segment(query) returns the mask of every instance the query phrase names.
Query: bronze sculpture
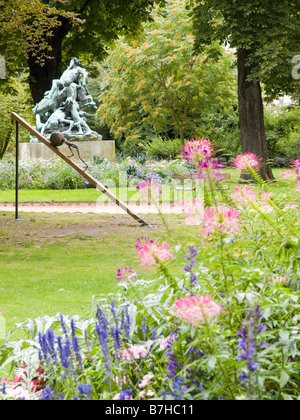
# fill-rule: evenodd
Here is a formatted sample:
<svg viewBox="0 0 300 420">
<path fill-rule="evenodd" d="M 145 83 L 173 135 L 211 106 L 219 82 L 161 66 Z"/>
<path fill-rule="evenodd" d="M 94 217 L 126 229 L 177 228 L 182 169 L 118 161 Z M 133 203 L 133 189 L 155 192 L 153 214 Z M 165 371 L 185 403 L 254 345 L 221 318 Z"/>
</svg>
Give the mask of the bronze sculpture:
<svg viewBox="0 0 300 420">
<path fill-rule="evenodd" d="M 72 148 L 77 150 L 78 156 L 81 161 L 85 164 L 85 172 L 88 168 L 88 166 L 81 157 L 79 151 L 79 149 L 77 145 L 69 141 L 64 137 L 62 133 L 58 131 L 59 132 L 55 131 L 57 132 L 53 132 L 50 137 L 50 142 L 53 147 L 58 147 L 64 145 L 62 144 L 66 144 L 69 148 L 72 154 L 71 156 L 68 156 L 69 158 L 74 156 L 74 154 L 72 150 Z"/>
<path fill-rule="evenodd" d="M 53 80 L 51 90 L 46 92 L 44 98 L 32 109 L 36 118 L 36 128 L 42 135 L 48 139 L 54 131 L 60 131 L 68 139 L 84 139 L 88 140 L 91 135 L 98 139 L 102 140 L 102 137 L 97 133 L 91 130 L 86 121 L 86 114 L 82 108 L 91 107 L 96 109 L 96 105 L 87 89 L 88 75 L 86 70 L 82 68 L 78 59 L 72 58 L 69 67 L 62 75 L 60 79 Z M 31 142 L 36 142 L 38 139 L 32 138 Z"/>
</svg>

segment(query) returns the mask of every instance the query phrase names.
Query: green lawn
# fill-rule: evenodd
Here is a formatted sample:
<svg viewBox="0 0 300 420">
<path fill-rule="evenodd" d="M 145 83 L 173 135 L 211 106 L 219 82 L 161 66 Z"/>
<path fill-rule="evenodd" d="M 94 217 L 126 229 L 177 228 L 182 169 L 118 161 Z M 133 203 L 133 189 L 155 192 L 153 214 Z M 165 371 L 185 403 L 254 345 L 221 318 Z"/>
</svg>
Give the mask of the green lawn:
<svg viewBox="0 0 300 420">
<path fill-rule="evenodd" d="M 11 329 L 15 323 L 45 315 L 51 316 L 61 312 L 68 314 L 86 314 L 90 309 L 93 295 L 107 294 L 116 290 L 117 281 L 116 279 L 117 269 L 130 265 L 146 278 L 150 278 L 153 272 L 146 272 L 139 262 L 135 248 L 135 244 L 138 237 L 150 236 L 154 239 L 165 238 L 165 228 L 157 216 L 151 216 L 149 220 L 157 226 L 153 228 L 141 227 L 126 215 L 113 217 L 112 216 L 86 215 L 79 214 L 69 215 L 26 214 L 28 221 L 13 221 L 10 213 L 0 213 L 0 314 L 5 318 L 7 331 Z M 181 230 L 179 241 L 191 235 L 191 228 L 186 226 L 182 217 L 170 216 L 169 220 L 172 228 Z M 184 262 L 184 261 L 170 263 L 174 273 L 180 273 Z"/>
<path fill-rule="evenodd" d="M 19 202 L 25 202 L 23 203 L 34 202 L 94 202 L 107 200 L 107 197 L 96 189 L 80 189 L 76 190 L 19 190 Z M 121 200 L 134 202 L 140 200 L 140 195 L 135 188 L 128 189 L 124 188 L 120 188 L 115 191 L 113 191 Z M 280 192 L 281 194 L 283 188 L 285 188 L 286 184 L 280 181 L 280 174 L 285 170 L 279 169 L 274 169 L 273 171 L 278 182 L 270 185 L 269 188 L 275 193 Z M 15 194 L 14 190 L 7 190 L 5 191 L 0 191 L 0 203 L 14 202 L 15 198 Z M 229 169 L 224 172 L 230 172 L 231 178 L 231 188 L 238 182 L 240 171 Z M 172 194 L 170 186 L 163 186 L 162 201 L 169 201 L 172 196 Z M 188 199 L 189 195 L 185 197 Z"/>
</svg>

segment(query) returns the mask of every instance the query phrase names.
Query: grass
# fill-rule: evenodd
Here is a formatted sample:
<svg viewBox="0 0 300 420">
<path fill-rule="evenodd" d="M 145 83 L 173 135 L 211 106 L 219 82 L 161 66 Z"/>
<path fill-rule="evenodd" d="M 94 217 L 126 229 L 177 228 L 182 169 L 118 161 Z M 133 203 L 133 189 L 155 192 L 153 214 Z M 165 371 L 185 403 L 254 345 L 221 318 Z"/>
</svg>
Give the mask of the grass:
<svg viewBox="0 0 300 420">
<path fill-rule="evenodd" d="M 151 216 L 151 222 L 156 224 L 156 228 L 140 227 L 126 215 L 119 217 L 75 214 L 71 215 L 26 214 L 29 220 L 20 222 L 13 221 L 10 213 L 1 213 L 0 218 L 0 315 L 5 319 L 7 331 L 12 329 L 16 322 L 21 322 L 28 318 L 35 318 L 46 315 L 52 316 L 58 313 L 85 315 L 90 309 L 93 295 L 107 294 L 116 290 L 116 269 L 132 265 L 144 278 L 150 278 L 153 272 L 146 272 L 139 263 L 135 247 L 136 238 L 150 236 L 154 239 L 163 238 L 165 233 L 163 223 L 155 216 Z M 173 229 L 181 229 L 181 241 L 188 236 L 190 227 L 185 225 L 181 217 L 170 216 L 169 220 Z M 170 264 L 175 273 L 181 272 L 182 268 L 179 262 Z"/>
<path fill-rule="evenodd" d="M 103 201 L 107 200 L 106 196 L 94 188 L 92 189 L 64 190 L 26 190 L 24 189 L 19 191 L 19 201 L 24 203 L 33 202 L 37 203 L 44 202 L 93 202 Z M 128 189 L 124 188 L 120 188 L 115 191 L 112 190 L 121 200 L 134 202 L 140 199 L 139 193 L 133 188 Z M 278 181 L 268 187 L 275 193 L 279 192 L 281 193 L 283 188 L 287 185 L 280 180 L 280 174 L 285 170 L 281 169 L 273 169 L 273 173 Z M 14 190 L 6 190 L 4 191 L 0 191 L 0 202 L 5 203 L 14 202 L 15 198 L 15 194 Z M 225 171 L 231 174 L 232 187 L 238 182 L 240 171 L 230 169 Z M 162 199 L 164 201 L 169 201 L 171 196 L 171 188 L 164 185 Z"/>
<path fill-rule="evenodd" d="M 29 220 L 20 222 L 13 221 L 12 213 L 0 213 L 0 317 L 5 317 L 6 329 L 10 330 L 16 322 L 45 315 L 53 315 L 60 313 L 85 315 L 91 307 L 92 296 L 114 292 L 116 288 L 116 271 L 123 266 L 132 266 L 146 278 L 151 278 L 153 273 L 145 272 L 139 264 L 134 245 L 138 237 L 151 236 L 152 240 L 164 238 L 164 226 L 157 216 L 146 216 L 157 226 L 153 229 L 141 227 L 126 215 L 111 216 L 74 214 L 25 214 Z M 38 191 L 26 190 L 20 191 L 20 201 L 39 202 L 61 201 L 75 202 L 96 201 L 100 193 L 93 189 L 82 190 L 52 191 L 42 190 Z M 185 225 L 182 216 L 168 216 L 172 228 L 180 231 L 176 244 L 183 242 L 192 236 L 194 228 Z M 273 193 L 291 199 L 297 193 L 280 181 L 268 186 Z M 0 202 L 13 201 L 14 191 L 0 191 Z M 175 274 L 181 272 L 183 259 L 171 264 Z M 231 190 L 239 177 L 239 172 L 231 170 Z M 275 176 L 279 179 L 281 170 L 274 170 Z"/>
</svg>

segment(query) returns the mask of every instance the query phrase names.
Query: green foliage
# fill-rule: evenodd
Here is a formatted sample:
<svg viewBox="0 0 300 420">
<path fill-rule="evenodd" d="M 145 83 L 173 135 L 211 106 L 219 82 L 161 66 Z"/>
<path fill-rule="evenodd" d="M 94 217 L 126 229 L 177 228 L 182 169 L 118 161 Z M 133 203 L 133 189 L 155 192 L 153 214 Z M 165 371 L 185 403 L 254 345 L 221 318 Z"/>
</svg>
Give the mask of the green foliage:
<svg viewBox="0 0 300 420">
<path fill-rule="evenodd" d="M 300 6 L 299 1 L 293 1 L 285 0 L 278 2 L 267 0 L 260 2 L 256 0 L 243 0 L 239 1 L 225 0 L 213 0 L 205 1 L 195 0 L 192 4 L 196 5 L 193 11 L 194 19 L 193 19 L 196 38 L 196 50 L 201 51 L 208 40 L 217 39 L 227 40 L 232 48 L 238 49 L 242 48 L 251 52 L 248 64 L 252 69 L 251 78 L 258 77 L 266 86 L 266 93 L 273 98 L 284 93 L 293 94 L 299 87 L 299 81 L 294 80 L 292 76 L 292 58 L 299 53 L 299 46 L 300 26 L 299 17 Z"/>
<path fill-rule="evenodd" d="M 238 107 L 233 108 L 226 115 L 221 112 L 207 112 L 202 118 L 201 123 L 202 123 L 198 130 L 203 133 L 203 137 L 210 140 L 213 144 L 219 158 L 226 161 L 239 154 L 241 150 L 241 143 L 239 125 Z"/>
<path fill-rule="evenodd" d="M 119 292 L 93 298 L 93 310 L 85 317 L 56 315 L 18 323 L 14 331 L 20 338 L 15 341 L 10 333 L 1 349 L 1 368 L 21 366 L 25 373 L 17 385 L 28 390 L 27 398 L 38 400 L 43 392 L 53 399 L 65 399 L 118 400 L 122 391 L 136 401 L 153 399 L 158 400 L 299 400 L 300 394 L 300 337 L 299 320 L 300 316 L 299 267 L 300 252 L 299 195 L 296 185 L 299 179 L 287 185 L 294 195 L 293 202 L 297 205 L 292 207 L 283 194 L 275 198 L 271 197 L 264 182 L 254 187 L 246 186 L 244 192 L 251 190 L 255 195 L 241 201 L 235 196 L 228 197 L 226 204 L 232 206 L 226 217 L 211 217 L 208 211 L 205 218 L 180 241 L 180 232 L 172 231 L 163 236 L 165 249 L 171 250 L 174 258 L 185 269 L 174 268 L 174 262 L 162 260 L 164 253 L 156 247 L 160 242 L 151 242 L 138 250 L 141 261 L 157 271 L 150 280 L 146 280 L 140 266 L 134 267 L 135 272 L 122 268 L 119 272 Z M 224 209 L 224 195 L 220 201 L 216 197 L 218 186 L 211 183 L 208 190 L 215 205 Z M 42 389 L 31 388 L 39 367 L 38 379 Z M 14 399 L 7 383 L 7 393 L 0 396 L 4 399 Z M 78 393 L 82 385 L 89 385 L 89 394 Z M 205 227 L 213 228 L 210 234 L 205 238 Z M 235 224 L 229 214 L 236 214 Z M 144 353 L 136 355 L 137 346 Z"/>
<path fill-rule="evenodd" d="M 160 159 L 173 159 L 179 156 L 181 149 L 181 144 L 180 139 L 170 140 L 166 139 L 156 136 L 149 141 L 144 147 L 147 155 Z"/>
<path fill-rule="evenodd" d="M 275 159 L 275 166 L 288 166 L 292 160 L 297 159 L 299 155 L 300 139 L 300 113 L 299 106 L 289 106 L 291 107 L 275 108 L 273 109 L 267 108 L 265 114 L 266 133 L 269 151 L 271 159 Z"/>
<path fill-rule="evenodd" d="M 183 173 L 189 170 L 185 162 L 180 159 L 171 161 L 159 161 L 149 158 L 142 161 L 128 157 L 127 159 L 119 158 L 112 162 L 103 159 L 98 162 L 90 163 L 88 171 L 93 176 L 106 184 L 108 187 L 113 186 L 117 187 L 121 186 L 125 187 L 130 183 L 136 185 L 142 180 L 146 180 L 152 178 L 156 178 L 162 182 L 167 183 L 171 180 L 174 173 Z M 19 167 L 19 183 L 20 189 L 48 189 L 58 190 L 77 189 L 94 188 L 85 179 L 66 163 L 60 160 L 52 159 L 54 160 L 46 161 L 40 159 L 21 161 Z M 0 164 L 0 190 L 13 189 L 15 184 L 15 164 L 14 160 L 4 160 Z"/>
<path fill-rule="evenodd" d="M 33 117 L 31 109 L 32 105 L 29 98 L 30 94 L 27 88 L 25 77 L 18 78 L 14 78 L 0 82 L 0 110 L 1 114 L 0 127 L 0 159 L 2 159 L 12 138 L 13 138 L 14 134 L 11 117 L 11 113 L 14 112 L 18 113 L 28 121 L 31 122 Z M 21 140 L 29 139 L 29 135 L 25 139 L 23 134 Z M 15 150 L 13 146 L 11 150 Z"/>
<path fill-rule="evenodd" d="M 236 103 L 236 71 L 232 66 L 234 62 L 231 53 L 224 49 L 216 42 L 206 47 L 204 52 L 198 56 L 194 56 L 194 38 L 191 33 L 191 18 L 183 0 L 169 1 L 164 8 L 156 8 L 153 12 L 153 22 L 144 25 L 144 33 L 132 42 L 122 39 L 116 46 L 105 63 L 107 74 L 101 86 L 101 103 L 98 113 L 102 124 L 109 127 L 115 139 L 120 142 L 130 143 L 138 145 L 156 135 L 164 137 L 175 138 L 180 137 L 182 143 L 192 136 L 200 136 L 201 132 L 198 127 L 207 112 L 219 112 L 226 116 Z"/>
<path fill-rule="evenodd" d="M 106 46 L 111 43 L 123 33 L 134 33 L 139 30 L 141 23 L 149 18 L 149 10 L 153 6 L 154 0 L 104 0 L 100 2 L 96 0 L 85 1 L 81 0 L 69 1 L 53 0 L 35 0 L 28 2 L 9 0 L 0 0 L 0 51 L 6 57 L 9 73 L 21 65 L 26 65 L 26 60 L 31 57 L 42 65 L 47 64 L 47 60 L 54 57 L 60 59 L 62 43 L 67 62 L 71 56 L 81 54 L 87 58 L 91 55 L 98 58 L 103 58 L 106 53 Z M 52 43 L 57 37 L 59 39 L 54 52 Z"/>
</svg>

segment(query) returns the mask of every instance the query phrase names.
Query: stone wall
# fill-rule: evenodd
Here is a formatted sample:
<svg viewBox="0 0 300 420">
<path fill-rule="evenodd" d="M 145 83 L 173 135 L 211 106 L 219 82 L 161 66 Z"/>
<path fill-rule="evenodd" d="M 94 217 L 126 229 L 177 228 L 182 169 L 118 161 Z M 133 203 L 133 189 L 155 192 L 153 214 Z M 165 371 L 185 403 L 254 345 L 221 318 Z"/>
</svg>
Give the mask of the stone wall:
<svg viewBox="0 0 300 420">
<path fill-rule="evenodd" d="M 92 161 L 94 156 L 98 158 L 104 157 L 108 160 L 112 162 L 115 157 L 115 141 L 111 140 L 106 140 L 102 141 L 78 142 L 74 142 L 79 148 L 80 153 L 83 160 L 88 161 Z M 20 160 L 31 159 L 40 159 L 49 160 L 57 157 L 57 155 L 53 152 L 47 146 L 42 143 L 20 143 Z M 68 156 L 71 154 L 68 146 L 64 145 L 58 148 Z M 71 149 L 74 150 L 75 158 L 77 157 L 77 153 L 75 149 Z"/>
</svg>

